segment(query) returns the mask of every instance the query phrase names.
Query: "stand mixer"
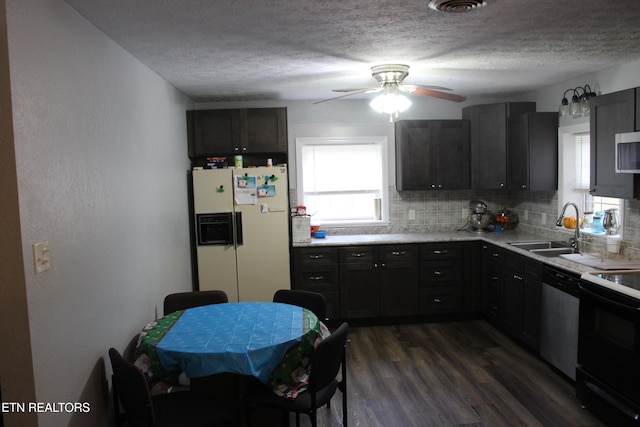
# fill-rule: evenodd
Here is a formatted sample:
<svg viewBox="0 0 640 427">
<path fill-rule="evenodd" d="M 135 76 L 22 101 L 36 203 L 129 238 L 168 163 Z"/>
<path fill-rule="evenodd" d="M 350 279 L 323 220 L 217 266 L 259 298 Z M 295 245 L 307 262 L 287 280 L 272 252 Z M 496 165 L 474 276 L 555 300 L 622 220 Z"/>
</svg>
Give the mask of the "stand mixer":
<svg viewBox="0 0 640 427">
<path fill-rule="evenodd" d="M 469 205 L 470 214 L 468 220 L 471 231 L 480 233 L 488 231 L 488 228 L 491 222 L 491 215 L 487 211 L 487 205 L 483 201 L 477 200 L 470 200 Z"/>
</svg>

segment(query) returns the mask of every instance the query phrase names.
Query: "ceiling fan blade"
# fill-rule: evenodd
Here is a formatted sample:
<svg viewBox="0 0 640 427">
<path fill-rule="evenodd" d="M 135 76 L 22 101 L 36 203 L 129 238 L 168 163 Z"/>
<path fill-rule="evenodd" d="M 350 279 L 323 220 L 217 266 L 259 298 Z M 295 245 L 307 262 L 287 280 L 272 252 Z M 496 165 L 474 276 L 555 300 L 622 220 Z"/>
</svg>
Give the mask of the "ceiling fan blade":
<svg viewBox="0 0 640 427">
<path fill-rule="evenodd" d="M 455 102 L 461 102 L 466 100 L 466 97 L 459 95 L 428 89 L 421 87 L 417 87 L 411 94 L 416 94 L 425 96 L 429 96 Z"/>
<path fill-rule="evenodd" d="M 415 91 L 418 88 L 422 88 L 432 90 L 448 91 L 452 91 L 452 89 L 444 87 L 439 86 L 423 85 L 409 85 L 399 84 L 398 87 L 400 90 L 411 93 Z"/>
<path fill-rule="evenodd" d="M 373 93 L 382 90 L 381 86 L 376 88 L 355 88 L 337 89 L 331 90 L 334 92 L 347 92 L 362 91 L 359 93 Z"/>
<path fill-rule="evenodd" d="M 318 101 L 313 103 L 313 105 L 333 100 L 335 100 L 351 96 L 360 94 L 369 93 L 370 89 L 363 89 L 343 95 Z"/>
</svg>

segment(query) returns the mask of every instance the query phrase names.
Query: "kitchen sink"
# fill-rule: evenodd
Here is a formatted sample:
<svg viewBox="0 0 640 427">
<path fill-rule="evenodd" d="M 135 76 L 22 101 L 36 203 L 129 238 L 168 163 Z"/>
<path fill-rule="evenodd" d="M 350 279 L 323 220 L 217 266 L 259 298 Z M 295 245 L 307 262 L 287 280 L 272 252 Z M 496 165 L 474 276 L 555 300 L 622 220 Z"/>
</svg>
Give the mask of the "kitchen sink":
<svg viewBox="0 0 640 427">
<path fill-rule="evenodd" d="M 509 245 L 526 250 L 539 255 L 547 257 L 556 257 L 562 254 L 570 254 L 575 252 L 575 249 L 564 242 L 548 241 L 525 241 L 523 242 L 509 242 Z"/>
<path fill-rule="evenodd" d="M 563 254 L 570 254 L 575 253 L 575 249 L 572 247 L 556 247 L 552 248 L 540 249 L 535 249 L 529 250 L 530 252 L 547 257 L 557 257 Z"/>
</svg>

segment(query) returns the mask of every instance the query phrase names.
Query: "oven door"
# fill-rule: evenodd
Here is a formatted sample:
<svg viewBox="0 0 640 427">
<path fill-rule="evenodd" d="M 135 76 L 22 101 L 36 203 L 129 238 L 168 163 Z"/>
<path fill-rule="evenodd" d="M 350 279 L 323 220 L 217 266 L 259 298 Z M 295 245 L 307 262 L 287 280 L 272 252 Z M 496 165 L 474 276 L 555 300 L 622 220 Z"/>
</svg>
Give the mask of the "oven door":
<svg viewBox="0 0 640 427">
<path fill-rule="evenodd" d="M 633 298 L 592 283 L 581 281 L 580 288 L 578 363 L 584 371 L 608 385 L 608 386 L 636 404 L 640 404 L 640 335 L 640 302 Z"/>
</svg>

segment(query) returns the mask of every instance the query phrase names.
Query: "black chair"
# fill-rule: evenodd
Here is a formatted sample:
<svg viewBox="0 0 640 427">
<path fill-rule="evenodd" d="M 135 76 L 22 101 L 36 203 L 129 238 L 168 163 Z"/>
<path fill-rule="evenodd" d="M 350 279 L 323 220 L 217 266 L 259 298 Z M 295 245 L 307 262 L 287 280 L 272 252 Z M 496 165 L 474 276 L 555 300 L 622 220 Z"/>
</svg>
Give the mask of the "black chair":
<svg viewBox="0 0 640 427">
<path fill-rule="evenodd" d="M 220 290 L 210 290 L 206 291 L 198 291 L 174 293 L 166 296 L 164 300 L 164 314 L 166 315 L 178 310 L 212 304 L 224 303 L 228 303 L 228 298 L 225 292 Z"/>
<path fill-rule="evenodd" d="M 277 291 L 274 295 L 273 302 L 279 302 L 299 306 L 307 309 L 311 311 L 322 321 L 326 320 L 326 302 L 325 298 L 322 294 L 315 292 L 300 290 L 287 290 L 283 289 Z"/>
<path fill-rule="evenodd" d="M 312 426 L 317 427 L 316 412 L 319 407 L 329 403 L 335 392 L 339 388 L 342 394 L 343 426 L 347 427 L 348 414 L 347 409 L 347 382 L 346 359 L 346 346 L 348 330 L 348 324 L 345 322 L 332 334 L 319 343 L 314 351 L 307 390 L 299 394 L 296 399 L 292 400 L 276 395 L 271 389 L 261 386 L 255 388 L 246 396 L 249 418 L 251 414 L 251 408 L 257 406 L 264 406 L 283 410 L 287 426 L 288 424 L 289 412 L 296 412 L 296 425 L 299 426 L 299 414 L 304 413 L 310 417 Z M 341 369 L 341 378 L 340 382 L 335 378 Z"/>
<path fill-rule="evenodd" d="M 189 391 L 164 394 L 151 396 L 145 379 L 143 375 L 134 364 L 128 361 L 115 349 L 111 348 L 108 352 L 113 372 L 112 383 L 115 418 L 117 426 L 122 426 L 125 420 L 128 427 L 185 427 L 189 426 L 208 427 L 230 426 L 230 416 L 209 397 L 201 396 Z M 120 414 L 120 404 L 125 412 Z"/>
</svg>

